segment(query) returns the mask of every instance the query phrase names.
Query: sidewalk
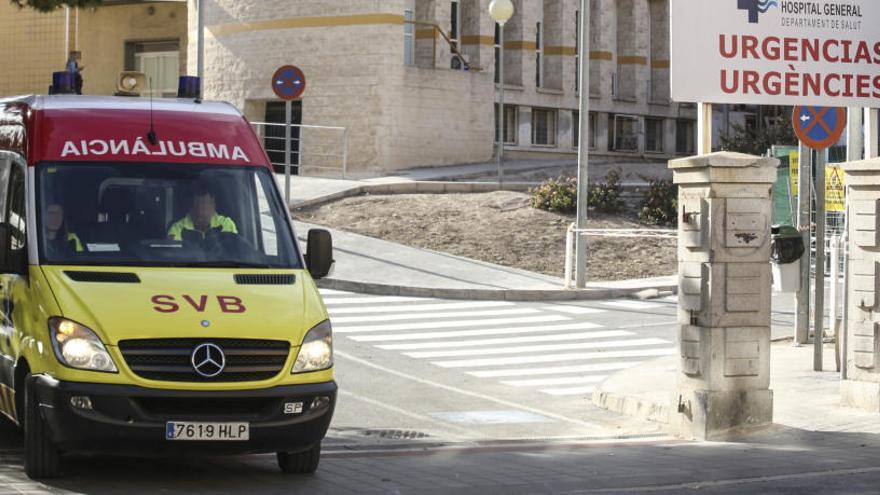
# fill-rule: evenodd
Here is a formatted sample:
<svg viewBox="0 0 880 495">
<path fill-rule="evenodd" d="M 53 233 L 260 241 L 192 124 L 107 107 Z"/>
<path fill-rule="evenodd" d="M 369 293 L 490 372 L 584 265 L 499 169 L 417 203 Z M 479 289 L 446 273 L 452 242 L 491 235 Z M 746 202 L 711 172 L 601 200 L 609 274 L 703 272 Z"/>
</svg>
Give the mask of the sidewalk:
<svg viewBox="0 0 880 495">
<path fill-rule="evenodd" d="M 334 241 L 336 264 L 331 276 L 319 282 L 320 287 L 381 295 L 391 295 L 478 300 L 516 300 L 521 301 L 623 298 L 647 290 L 672 293 L 678 289 L 675 277 L 662 277 L 650 279 L 592 283 L 584 291 L 563 290 L 563 279 L 398 244 L 338 230 L 331 230 Z M 497 169 L 497 163 L 488 163 L 405 170 L 392 176 L 359 180 L 344 180 L 298 176 L 292 178 L 290 208 L 299 208 L 359 194 L 405 193 L 486 192 L 498 190 L 499 184 L 491 182 L 458 182 L 459 180 L 493 174 Z M 571 161 L 512 160 L 504 163 L 508 173 L 571 165 Z M 299 238 L 303 243 L 310 228 L 323 228 L 296 221 Z M 499 187 L 508 190 L 527 190 L 530 183 L 506 182 Z M 284 176 L 278 174 L 277 179 L 283 192 Z M 603 170 L 609 167 L 597 163 L 597 169 Z"/>
<path fill-rule="evenodd" d="M 477 300 L 510 300 L 525 301 L 617 298 L 650 289 L 671 292 L 676 289 L 675 276 L 631 281 L 592 283 L 583 291 L 563 290 L 563 279 L 436 252 L 415 248 L 343 231 L 331 230 L 334 243 L 335 268 L 330 277 L 319 281 L 319 287 L 373 294 Z M 301 242 L 305 241 L 309 229 L 322 227 L 296 221 L 297 232 Z"/>
<path fill-rule="evenodd" d="M 813 346 L 793 347 L 790 342 L 777 342 L 771 346 L 771 389 L 774 395 L 774 426 L 814 432 L 822 432 L 880 434 L 880 417 L 875 414 L 840 406 L 839 373 L 835 372 L 835 362 L 833 345 L 826 345 L 823 360 L 825 372 L 812 372 Z M 599 407 L 667 425 L 669 420 L 670 406 L 677 378 L 678 356 L 668 356 L 617 373 L 598 387 L 593 395 L 593 403 Z"/>
<path fill-rule="evenodd" d="M 348 195 L 352 195 L 381 186 L 402 185 L 429 182 L 453 182 L 460 183 L 467 180 L 476 189 L 489 191 L 498 189 L 496 179 L 498 163 L 493 161 L 485 163 L 406 169 L 385 177 L 336 179 L 330 178 L 295 176 L 291 177 L 291 208 L 301 207 L 319 202 L 339 199 Z M 622 163 L 597 160 L 590 163 L 590 175 L 593 181 L 603 177 L 611 170 L 617 168 L 623 171 L 624 185 L 646 183 L 638 176 L 643 175 L 666 177 L 670 175 L 665 163 Z M 535 183 L 509 177 L 514 174 L 560 168 L 576 168 L 577 162 L 572 160 L 506 160 L 503 168 L 508 176 L 504 189 L 524 190 Z M 284 174 L 276 174 L 277 181 L 283 193 L 284 183 Z"/>
</svg>

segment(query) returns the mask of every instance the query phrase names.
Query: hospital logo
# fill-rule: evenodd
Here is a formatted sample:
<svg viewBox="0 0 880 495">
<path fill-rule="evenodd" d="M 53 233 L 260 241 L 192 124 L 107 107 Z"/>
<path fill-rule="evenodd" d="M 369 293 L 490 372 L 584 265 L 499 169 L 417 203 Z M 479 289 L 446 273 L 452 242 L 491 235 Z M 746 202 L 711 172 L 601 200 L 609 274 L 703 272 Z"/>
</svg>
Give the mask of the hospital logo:
<svg viewBox="0 0 880 495">
<path fill-rule="evenodd" d="M 777 0 L 738 0 L 738 10 L 746 10 L 748 14 L 749 23 L 759 23 L 759 15 L 767 12 L 771 8 L 779 5 Z"/>
</svg>

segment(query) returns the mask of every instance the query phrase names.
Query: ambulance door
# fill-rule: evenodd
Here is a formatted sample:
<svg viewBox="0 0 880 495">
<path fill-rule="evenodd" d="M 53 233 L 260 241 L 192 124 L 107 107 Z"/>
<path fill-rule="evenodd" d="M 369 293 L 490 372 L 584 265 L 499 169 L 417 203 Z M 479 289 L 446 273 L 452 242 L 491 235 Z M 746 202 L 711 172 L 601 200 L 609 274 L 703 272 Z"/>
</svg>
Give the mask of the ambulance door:
<svg viewBox="0 0 880 495">
<path fill-rule="evenodd" d="M 0 235 L 0 278 L 0 414 L 14 418 L 14 392 L 13 394 L 15 355 L 12 345 L 14 336 L 14 328 L 12 324 L 12 311 L 10 277 L 7 273 L 6 262 L 7 249 L 6 235 Z M 8 213 L 11 171 L 15 165 L 8 153 L 0 153 L 0 232 L 8 232 Z"/>
</svg>

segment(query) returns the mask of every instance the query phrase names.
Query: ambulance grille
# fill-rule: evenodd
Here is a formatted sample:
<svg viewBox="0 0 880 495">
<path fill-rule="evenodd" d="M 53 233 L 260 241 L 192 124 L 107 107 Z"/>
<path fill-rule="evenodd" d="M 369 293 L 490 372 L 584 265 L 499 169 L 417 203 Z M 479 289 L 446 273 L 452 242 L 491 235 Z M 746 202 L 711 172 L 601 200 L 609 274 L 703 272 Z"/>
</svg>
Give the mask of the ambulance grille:
<svg viewBox="0 0 880 495">
<path fill-rule="evenodd" d="M 134 273 L 118 272 L 104 272 L 82 271 L 65 271 L 64 273 L 73 281 L 81 282 L 104 283 L 132 283 L 136 284 L 141 282 L 138 275 Z"/>
<path fill-rule="evenodd" d="M 266 380 L 277 376 L 283 369 L 290 352 L 290 343 L 285 341 L 242 339 L 158 339 L 128 340 L 119 342 L 119 348 L 128 366 L 136 375 L 149 380 L 180 382 L 242 382 Z M 226 362 L 225 368 L 218 376 L 210 378 L 204 377 L 197 373 L 192 364 L 192 354 L 196 347 L 205 343 L 214 344 L 221 348 L 225 356 Z"/>
<path fill-rule="evenodd" d="M 295 283 L 295 276 L 291 274 L 235 274 L 234 277 L 236 284 L 243 285 L 291 285 Z"/>
</svg>

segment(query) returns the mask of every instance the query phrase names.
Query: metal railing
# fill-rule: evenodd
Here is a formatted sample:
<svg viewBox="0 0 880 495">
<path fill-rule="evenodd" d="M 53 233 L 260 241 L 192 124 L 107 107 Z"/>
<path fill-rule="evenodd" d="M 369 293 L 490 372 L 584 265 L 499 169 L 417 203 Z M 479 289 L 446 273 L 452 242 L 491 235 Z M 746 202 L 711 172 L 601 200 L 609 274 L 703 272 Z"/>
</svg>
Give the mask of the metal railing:
<svg viewBox="0 0 880 495">
<path fill-rule="evenodd" d="M 575 222 L 568 226 L 566 237 L 565 265 L 564 270 L 564 289 L 571 289 L 573 284 L 575 239 L 577 235 L 593 237 L 639 238 L 672 239 L 677 239 L 678 232 L 674 229 L 577 229 Z"/>
<path fill-rule="evenodd" d="M 419 26 L 432 29 L 434 31 L 432 53 L 432 67 L 436 68 L 437 64 L 437 37 L 438 33 L 442 37 L 449 47 L 452 57 L 458 60 L 462 69 L 469 71 L 481 71 L 482 69 L 469 63 L 465 57 L 460 51 L 457 45 L 441 27 L 437 23 L 422 21 L 409 21 L 408 19 L 405 23 L 419 27 Z"/>
<path fill-rule="evenodd" d="M 296 174 L 305 175 L 312 170 L 322 170 L 335 171 L 344 179 L 347 173 L 349 132 L 347 127 L 324 126 L 300 124 L 291 124 L 290 153 L 290 169 L 296 169 Z M 284 167 L 287 163 L 285 156 L 287 152 L 285 132 L 286 123 L 251 122 L 252 126 L 261 140 L 273 166 Z"/>
</svg>

